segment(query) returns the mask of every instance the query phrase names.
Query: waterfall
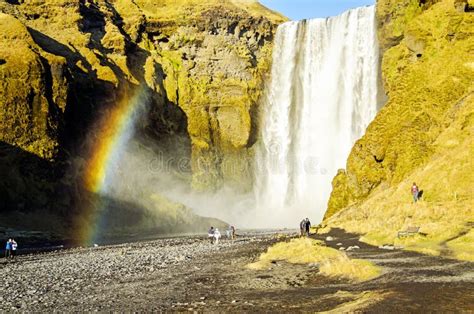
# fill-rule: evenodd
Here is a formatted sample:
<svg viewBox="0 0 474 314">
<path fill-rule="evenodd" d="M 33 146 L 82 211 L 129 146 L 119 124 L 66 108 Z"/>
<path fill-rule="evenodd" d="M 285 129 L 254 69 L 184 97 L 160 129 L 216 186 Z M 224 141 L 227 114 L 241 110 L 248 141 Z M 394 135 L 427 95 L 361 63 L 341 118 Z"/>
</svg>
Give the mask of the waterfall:
<svg viewBox="0 0 474 314">
<path fill-rule="evenodd" d="M 260 143 L 256 153 L 254 190 L 256 199 L 257 213 L 256 220 L 260 226 L 269 227 L 297 226 L 302 218 L 309 217 L 315 223 L 323 217 L 331 190 L 331 182 L 338 169 L 344 168 L 349 153 L 356 140 L 360 138 L 377 112 L 379 95 L 379 50 L 376 38 L 375 7 L 371 6 L 350 10 L 337 17 L 289 22 L 282 24 L 277 30 L 270 81 L 267 87 L 265 101 L 262 105 L 262 113 Z"/>
</svg>

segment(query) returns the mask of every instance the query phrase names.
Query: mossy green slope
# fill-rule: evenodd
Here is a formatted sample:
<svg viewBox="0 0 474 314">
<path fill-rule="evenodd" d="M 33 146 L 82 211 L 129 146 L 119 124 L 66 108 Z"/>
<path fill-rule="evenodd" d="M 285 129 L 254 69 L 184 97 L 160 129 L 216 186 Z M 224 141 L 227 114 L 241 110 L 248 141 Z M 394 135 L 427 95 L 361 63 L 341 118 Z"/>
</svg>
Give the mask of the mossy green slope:
<svg viewBox="0 0 474 314">
<path fill-rule="evenodd" d="M 55 76 L 50 79 L 55 82 L 46 82 L 45 77 L 49 70 L 45 68 L 53 66 L 59 71 L 62 66 L 62 59 L 51 57 L 52 62 L 48 64 L 40 53 L 40 49 L 33 40 L 25 25 L 10 15 L 0 13 L 0 27 L 2 31 L 0 35 L 0 99 L 2 103 L 2 109 L 0 113 L 0 132 L 2 141 L 12 145 L 18 146 L 28 152 L 36 154 L 40 157 L 48 160 L 53 158 L 58 149 L 58 141 L 57 136 L 60 122 L 57 116 L 64 110 L 65 102 L 65 95 L 57 94 L 48 94 L 48 84 L 56 83 L 58 85 L 63 85 L 62 78 Z"/>
<path fill-rule="evenodd" d="M 389 100 L 370 125 L 364 137 L 355 144 L 349 157 L 346 170 L 339 172 L 333 182 L 333 189 L 325 219 L 334 225 L 340 225 L 357 232 L 371 233 L 381 241 L 391 242 L 398 231 L 410 224 L 420 225 L 429 235 L 427 241 L 433 240 L 438 245 L 465 228 L 465 224 L 473 221 L 474 177 L 468 174 L 474 170 L 472 155 L 474 148 L 473 138 L 474 42 L 474 15 L 469 11 L 467 2 L 447 0 L 421 4 L 417 1 L 389 1 L 379 0 L 377 4 L 379 23 L 379 35 L 384 53 L 382 67 L 385 90 Z M 422 204 L 410 205 L 410 185 L 415 180 L 424 192 Z M 445 217 L 429 213 L 447 209 Z M 418 215 L 423 216 L 416 220 L 409 220 Z"/>
</svg>

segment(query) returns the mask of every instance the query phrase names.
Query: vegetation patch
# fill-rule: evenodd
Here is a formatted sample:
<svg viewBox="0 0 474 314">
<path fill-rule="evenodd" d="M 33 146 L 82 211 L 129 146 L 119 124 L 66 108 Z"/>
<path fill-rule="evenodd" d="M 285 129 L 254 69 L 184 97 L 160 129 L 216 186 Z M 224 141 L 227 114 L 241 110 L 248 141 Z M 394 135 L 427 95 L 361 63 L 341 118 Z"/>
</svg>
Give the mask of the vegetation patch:
<svg viewBox="0 0 474 314">
<path fill-rule="evenodd" d="M 354 293 L 346 291 L 339 291 L 333 295 L 335 298 L 344 299 L 349 299 L 350 301 L 345 302 L 342 304 L 331 310 L 322 312 L 320 313 L 348 313 L 359 312 L 371 305 L 379 302 L 386 298 L 390 293 L 386 292 L 374 291 L 365 291 L 358 293 Z"/>
<path fill-rule="evenodd" d="M 341 277 L 352 280 L 357 282 L 370 280 L 377 277 L 381 274 L 381 269 L 368 261 L 355 259 L 351 259 L 344 253 L 327 247 L 320 241 L 307 238 L 293 239 L 288 242 L 280 242 L 269 248 L 266 253 L 262 254 L 257 262 L 247 265 L 248 269 L 259 270 L 267 269 L 271 266 L 272 262 L 279 261 L 284 261 L 295 264 L 310 264 L 314 263 L 320 265 L 320 273 L 330 277 Z"/>
</svg>

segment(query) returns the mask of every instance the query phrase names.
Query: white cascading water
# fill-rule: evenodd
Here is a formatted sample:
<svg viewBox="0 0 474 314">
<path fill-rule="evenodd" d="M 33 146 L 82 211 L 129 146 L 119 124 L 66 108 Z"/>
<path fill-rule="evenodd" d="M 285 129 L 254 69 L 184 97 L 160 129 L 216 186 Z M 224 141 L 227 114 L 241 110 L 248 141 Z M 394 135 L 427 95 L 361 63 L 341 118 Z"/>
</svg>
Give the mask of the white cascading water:
<svg viewBox="0 0 474 314">
<path fill-rule="evenodd" d="M 270 83 L 266 92 L 266 102 L 263 106 L 261 140 L 256 156 L 255 191 L 257 206 L 257 220 L 260 227 L 277 227 L 296 226 L 302 218 L 309 217 L 314 223 L 320 221 L 326 209 L 331 189 L 331 182 L 338 169 L 344 168 L 349 153 L 356 140 L 362 136 L 377 112 L 379 100 L 379 50 L 376 37 L 375 8 L 371 6 L 350 10 L 337 17 L 289 22 L 283 24 L 277 29 Z"/>
</svg>

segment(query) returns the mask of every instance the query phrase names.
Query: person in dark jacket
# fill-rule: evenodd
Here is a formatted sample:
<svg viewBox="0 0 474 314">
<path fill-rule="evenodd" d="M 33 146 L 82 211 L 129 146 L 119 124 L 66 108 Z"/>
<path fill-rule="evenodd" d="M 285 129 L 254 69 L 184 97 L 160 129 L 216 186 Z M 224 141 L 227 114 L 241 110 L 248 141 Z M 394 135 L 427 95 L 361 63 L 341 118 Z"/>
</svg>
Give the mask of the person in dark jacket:
<svg viewBox="0 0 474 314">
<path fill-rule="evenodd" d="M 208 231 L 208 237 L 210 240 L 211 244 L 215 243 L 214 242 L 215 237 L 214 239 L 215 230 L 213 226 L 211 226 L 211 227 Z"/>
<path fill-rule="evenodd" d="M 306 220 L 304 218 L 300 223 L 300 237 L 303 237 L 305 233 Z"/>
<path fill-rule="evenodd" d="M 310 220 L 307 217 L 305 220 L 305 230 L 306 236 L 309 236 L 309 234 L 311 226 Z"/>
</svg>

